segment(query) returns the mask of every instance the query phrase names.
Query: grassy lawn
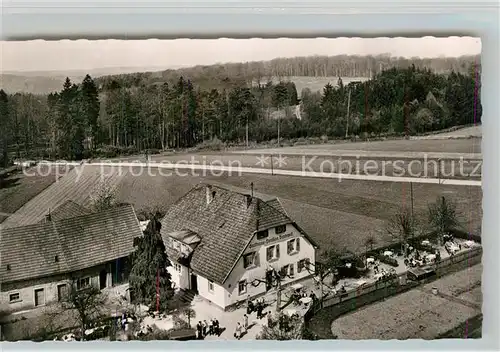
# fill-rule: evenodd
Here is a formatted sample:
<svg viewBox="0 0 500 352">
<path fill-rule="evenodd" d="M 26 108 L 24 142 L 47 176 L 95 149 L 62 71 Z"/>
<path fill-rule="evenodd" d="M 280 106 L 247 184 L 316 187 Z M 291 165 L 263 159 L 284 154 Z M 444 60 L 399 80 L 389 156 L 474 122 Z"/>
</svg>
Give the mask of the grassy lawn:
<svg viewBox="0 0 500 352">
<path fill-rule="evenodd" d="M 456 153 L 481 153 L 481 138 L 472 138 L 468 139 L 452 139 L 440 140 L 436 139 L 420 140 L 406 140 L 404 139 L 368 142 L 359 142 L 353 143 L 342 141 L 336 143 L 320 144 L 300 146 L 278 148 L 285 154 L 288 152 L 300 152 L 303 150 L 306 152 L 312 152 L 316 150 L 330 151 L 341 150 L 379 151 L 394 152 L 433 152 Z"/>
<path fill-rule="evenodd" d="M 338 308 L 334 307 L 324 309 L 311 320 L 311 327 L 324 338 L 330 338 L 335 334 L 340 339 L 409 339 L 413 338 L 432 339 L 453 333 L 457 337 L 464 337 L 464 327 L 477 335 L 477 330 L 480 326 L 476 318 L 482 311 L 473 307 L 463 304 L 458 301 L 432 294 L 427 290 L 433 287 L 438 287 L 440 292 L 446 293 L 456 297 L 463 295 L 464 291 L 469 292 L 477 290 L 477 286 L 468 286 L 470 282 L 476 282 L 481 279 L 482 265 L 478 265 L 441 278 L 431 283 L 357 310 L 332 321 L 334 313 L 329 310 Z M 469 320 L 476 323 L 466 327 L 464 322 Z M 481 303 L 482 297 L 479 302 L 469 301 L 475 303 Z"/>
</svg>

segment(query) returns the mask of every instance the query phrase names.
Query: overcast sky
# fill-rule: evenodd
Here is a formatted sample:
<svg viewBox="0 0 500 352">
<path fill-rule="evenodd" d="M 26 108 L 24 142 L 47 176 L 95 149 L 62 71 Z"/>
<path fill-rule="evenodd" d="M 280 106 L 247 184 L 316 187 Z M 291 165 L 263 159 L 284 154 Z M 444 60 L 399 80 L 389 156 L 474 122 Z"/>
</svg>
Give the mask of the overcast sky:
<svg viewBox="0 0 500 352">
<path fill-rule="evenodd" d="M 40 40 L 17 42 L 0 41 L 0 67 L 5 71 L 89 70 L 98 68 L 121 67 L 160 67 L 204 65 L 217 63 L 268 60 L 278 57 L 287 57 L 317 55 L 374 55 L 388 53 L 394 56 L 411 57 L 417 56 L 422 57 L 455 56 L 478 54 L 482 51 L 480 38 L 464 37 L 455 37 L 443 38 L 425 37 L 421 38 L 348 38 L 328 39 L 324 38 L 312 39 L 228 39 L 206 40 L 187 39 L 167 40 L 100 40 L 96 41 L 80 40 L 46 41 Z"/>
</svg>

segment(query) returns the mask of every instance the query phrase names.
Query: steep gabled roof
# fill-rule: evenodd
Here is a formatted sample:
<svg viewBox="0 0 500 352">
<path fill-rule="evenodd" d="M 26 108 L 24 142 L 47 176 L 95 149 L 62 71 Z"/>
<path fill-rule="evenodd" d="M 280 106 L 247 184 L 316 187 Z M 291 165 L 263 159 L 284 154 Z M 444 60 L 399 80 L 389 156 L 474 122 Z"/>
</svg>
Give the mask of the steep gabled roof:
<svg viewBox="0 0 500 352">
<path fill-rule="evenodd" d="M 293 223 L 286 215 L 260 199 L 212 185 L 210 192 L 215 192 L 213 200 L 207 205 L 206 184 L 199 184 L 178 200 L 167 212 L 162 221 L 161 233 L 163 238 L 173 231 L 189 230 L 196 233 L 201 239 L 192 256 L 191 263 L 191 268 L 196 272 L 212 281 L 222 284 L 229 274 L 256 231 L 291 223 Z"/>
<path fill-rule="evenodd" d="M 56 221 L 89 214 L 92 212 L 90 210 L 78 204 L 71 200 L 67 200 L 62 204 L 54 209 L 55 210 L 50 210 L 50 217 L 52 221 Z M 45 223 L 45 219 L 41 221 Z"/>
<path fill-rule="evenodd" d="M 276 198 L 268 201 L 266 203 L 270 205 L 277 210 L 288 217 L 290 217 L 286 211 L 283 205 L 279 199 L 280 198 Z M 296 222 L 293 222 L 293 224 L 297 229 L 314 247 L 318 248 L 319 246 Z"/>
<path fill-rule="evenodd" d="M 4 283 L 73 272 L 94 266 L 129 255 L 134 250 L 133 239 L 143 235 L 134 210 L 131 205 L 123 205 L 105 211 L 76 217 L 19 227 L 7 228 L 0 228 L 0 281 Z"/>
</svg>

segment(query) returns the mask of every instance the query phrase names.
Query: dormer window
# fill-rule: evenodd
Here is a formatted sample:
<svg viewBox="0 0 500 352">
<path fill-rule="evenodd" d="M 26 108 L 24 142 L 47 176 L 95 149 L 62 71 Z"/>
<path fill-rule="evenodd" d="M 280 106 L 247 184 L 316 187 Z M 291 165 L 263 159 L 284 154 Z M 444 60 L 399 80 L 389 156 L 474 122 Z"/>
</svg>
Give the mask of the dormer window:
<svg viewBox="0 0 500 352">
<path fill-rule="evenodd" d="M 57 254 L 54 259 L 54 260 L 57 264 L 59 262 L 59 258 Z"/>
<path fill-rule="evenodd" d="M 257 240 L 261 240 L 267 238 L 269 234 L 268 231 L 269 230 L 265 230 L 257 232 Z"/>
<path fill-rule="evenodd" d="M 7 271 L 10 271 L 11 269 L 10 263 L 9 265 L 8 263 L 6 267 Z"/>
<path fill-rule="evenodd" d="M 277 234 L 281 234 L 285 232 L 286 230 L 286 225 L 280 225 L 275 228 L 275 233 Z"/>
</svg>

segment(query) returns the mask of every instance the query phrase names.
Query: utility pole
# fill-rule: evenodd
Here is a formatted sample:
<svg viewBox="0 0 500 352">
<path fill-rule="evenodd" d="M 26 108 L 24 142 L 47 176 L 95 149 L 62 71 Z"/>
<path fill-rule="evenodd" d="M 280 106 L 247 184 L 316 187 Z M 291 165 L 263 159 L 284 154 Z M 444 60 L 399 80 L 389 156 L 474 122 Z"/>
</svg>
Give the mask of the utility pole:
<svg viewBox="0 0 500 352">
<path fill-rule="evenodd" d="M 278 277 L 277 290 L 277 302 L 276 311 L 278 314 L 281 310 L 281 278 Z M 276 276 L 276 273 L 275 274 Z"/>
<path fill-rule="evenodd" d="M 345 137 L 348 138 L 348 126 L 349 126 L 350 104 L 351 91 L 349 87 L 348 89 L 348 102 L 347 109 L 346 126 L 346 133 Z"/>
<path fill-rule="evenodd" d="M 280 118 L 279 114 L 280 110 L 278 110 L 278 123 L 277 121 L 278 127 L 278 139 L 277 144 L 278 142 L 278 147 L 280 147 Z"/>
<path fill-rule="evenodd" d="M 157 269 L 157 277 L 156 294 L 157 298 L 156 300 L 156 304 L 157 312 L 161 311 L 160 310 L 159 308 L 160 302 L 160 288 L 159 273 L 159 269 Z"/>
<path fill-rule="evenodd" d="M 410 187 L 411 203 L 411 214 L 413 220 L 414 218 L 414 205 L 413 188 L 413 182 L 410 182 Z"/>
<path fill-rule="evenodd" d="M 441 160 L 443 159 L 439 158 L 438 161 L 438 183 L 441 184 Z"/>
<path fill-rule="evenodd" d="M 249 146 L 249 132 L 248 121 L 248 117 L 247 115 L 246 122 L 246 146 L 247 150 Z"/>
<path fill-rule="evenodd" d="M 273 166 L 273 154 L 271 154 L 271 174 L 274 175 Z"/>
</svg>

